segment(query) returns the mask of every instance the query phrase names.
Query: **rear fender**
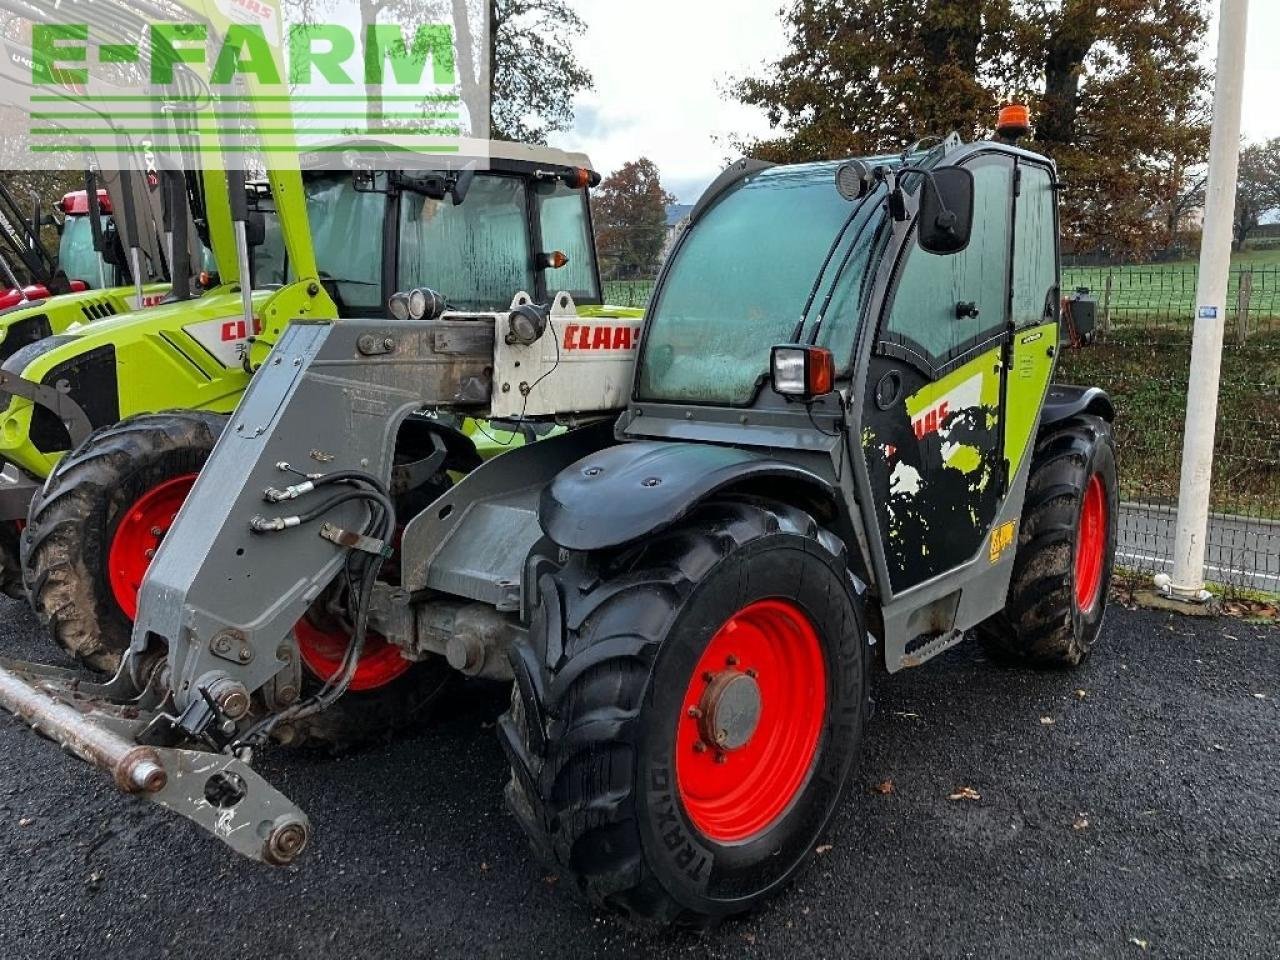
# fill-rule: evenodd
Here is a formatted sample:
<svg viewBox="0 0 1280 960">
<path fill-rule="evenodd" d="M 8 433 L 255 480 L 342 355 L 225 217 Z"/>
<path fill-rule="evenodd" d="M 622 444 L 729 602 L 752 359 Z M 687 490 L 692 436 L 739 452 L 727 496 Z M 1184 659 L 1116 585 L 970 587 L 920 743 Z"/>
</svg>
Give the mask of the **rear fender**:
<svg viewBox="0 0 1280 960">
<path fill-rule="evenodd" d="M 1083 414 L 1098 416 L 1110 423 L 1115 420 L 1115 408 L 1108 394 L 1100 388 L 1058 384 L 1053 384 L 1048 391 L 1043 408 L 1040 428 L 1042 432 L 1047 428 Z"/>
<path fill-rule="evenodd" d="M 538 514 L 543 531 L 556 545 L 570 550 L 590 551 L 620 547 L 677 523 L 699 504 L 717 494 L 731 492 L 761 494 L 805 508 L 851 543 L 849 518 L 838 490 L 829 480 L 804 467 L 755 450 L 696 443 L 640 441 L 613 446 L 584 458 L 561 472 L 542 492 Z"/>
</svg>

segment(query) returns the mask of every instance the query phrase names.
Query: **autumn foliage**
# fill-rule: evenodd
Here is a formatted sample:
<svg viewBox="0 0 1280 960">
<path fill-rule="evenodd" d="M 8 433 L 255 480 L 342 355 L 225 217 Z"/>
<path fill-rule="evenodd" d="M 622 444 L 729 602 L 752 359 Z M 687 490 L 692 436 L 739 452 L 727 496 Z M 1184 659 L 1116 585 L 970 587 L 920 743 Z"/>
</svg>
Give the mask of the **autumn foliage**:
<svg viewBox="0 0 1280 960">
<path fill-rule="evenodd" d="M 1063 199 L 1063 228 L 1067 249 L 1139 259 L 1167 246 L 1195 187 L 1194 171 L 1207 155 L 1210 77 L 1199 61 L 1208 22 L 1204 0 L 797 0 L 782 13 L 791 51 L 758 76 L 736 80 L 732 93 L 741 101 L 764 109 L 778 136 L 740 145 L 753 155 L 785 162 L 897 151 L 921 137 L 957 131 L 966 139 L 990 136 L 999 104 L 1015 99 L 1031 105 L 1034 130 L 1031 148 L 1055 157 L 1068 190 Z"/>
<path fill-rule="evenodd" d="M 667 234 L 666 207 L 676 200 L 662 188 L 658 167 L 649 159 L 642 157 L 624 165 L 604 180 L 592 194 L 592 213 L 602 274 L 609 279 L 622 280 L 654 277 L 658 269 Z"/>
</svg>

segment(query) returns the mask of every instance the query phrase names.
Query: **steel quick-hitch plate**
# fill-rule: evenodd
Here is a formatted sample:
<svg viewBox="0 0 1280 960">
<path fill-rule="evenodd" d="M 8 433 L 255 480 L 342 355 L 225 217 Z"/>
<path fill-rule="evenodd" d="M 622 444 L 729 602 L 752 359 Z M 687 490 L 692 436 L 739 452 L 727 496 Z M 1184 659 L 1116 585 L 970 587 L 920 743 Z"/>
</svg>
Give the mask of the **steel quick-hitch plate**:
<svg viewBox="0 0 1280 960">
<path fill-rule="evenodd" d="M 113 699 L 105 691 L 133 692 L 123 672 L 108 685 L 85 683 L 76 672 L 42 665 L 0 660 L 0 706 L 69 752 L 109 774 L 121 791 L 151 801 L 196 823 L 242 855 L 259 862 L 285 866 L 300 855 L 310 839 L 310 823 L 300 809 L 237 757 L 196 750 L 150 746 L 135 739 L 158 714 L 137 705 L 148 697 L 148 690 L 133 700 Z"/>
</svg>

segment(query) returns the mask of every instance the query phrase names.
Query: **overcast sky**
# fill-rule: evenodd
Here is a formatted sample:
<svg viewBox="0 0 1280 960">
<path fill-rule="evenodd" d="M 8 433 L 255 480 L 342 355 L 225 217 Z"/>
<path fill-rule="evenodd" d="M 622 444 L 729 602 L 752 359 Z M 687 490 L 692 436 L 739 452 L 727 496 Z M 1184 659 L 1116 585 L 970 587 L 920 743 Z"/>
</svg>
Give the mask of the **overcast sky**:
<svg viewBox="0 0 1280 960">
<path fill-rule="evenodd" d="M 729 78 L 749 74 L 784 51 L 784 38 L 777 11 L 784 0 L 648 0 L 644 3 L 620 3 L 616 0 L 569 0 L 588 24 L 588 36 L 577 45 L 580 55 L 594 75 L 597 89 L 577 99 L 575 129 L 556 138 L 555 145 L 587 151 L 597 169 L 607 174 L 625 162 L 646 154 L 660 166 L 666 187 L 683 202 L 692 202 L 733 153 L 729 141 L 736 135 L 759 135 L 769 131 L 761 113 L 724 97 Z M 1279 0 L 1253 0 L 1250 11 L 1243 127 L 1248 139 L 1280 136 L 1280 5 Z M 1212 33 L 1205 41 L 1209 57 L 1217 36 Z"/>
</svg>

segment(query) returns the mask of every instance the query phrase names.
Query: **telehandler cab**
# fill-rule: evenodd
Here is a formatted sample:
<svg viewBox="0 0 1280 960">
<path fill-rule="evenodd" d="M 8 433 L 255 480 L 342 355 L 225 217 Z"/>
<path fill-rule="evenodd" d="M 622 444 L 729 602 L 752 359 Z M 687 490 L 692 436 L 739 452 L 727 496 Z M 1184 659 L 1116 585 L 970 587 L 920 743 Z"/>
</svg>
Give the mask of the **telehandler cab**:
<svg viewBox="0 0 1280 960">
<path fill-rule="evenodd" d="M 511 762 L 508 803 L 540 853 L 594 901 L 645 919 L 697 923 L 751 909 L 793 876 L 830 820 L 859 753 L 874 662 L 893 672 L 925 662 L 976 630 L 1000 655 L 1051 666 L 1079 664 L 1094 646 L 1106 607 L 1115 536 L 1116 474 L 1109 399 L 1098 389 L 1052 385 L 1060 312 L 1055 168 L 1048 159 L 1007 144 L 954 139 L 900 156 L 783 167 L 741 160 L 707 189 L 662 273 L 645 320 L 581 316 L 570 293 L 517 297 L 503 310 L 447 306 L 458 292 L 417 290 L 396 298 L 395 316 L 289 323 L 237 408 L 143 579 L 130 646 L 114 679 L 98 686 L 45 666 L 9 663 L 0 673 L 0 704 L 113 776 L 121 788 L 189 818 L 251 859 L 290 864 L 310 839 L 307 817 L 251 769 L 253 752 L 359 699 L 361 677 L 402 662 L 515 681 L 499 735 Z M 391 483 L 401 425 L 424 411 L 572 427 L 478 466 L 426 503 L 398 510 Z M 299 621 L 319 613 L 347 626 L 351 639 L 319 674 L 307 663 Z M 441 442 L 413 470 L 429 475 L 449 454 Z"/>
</svg>

